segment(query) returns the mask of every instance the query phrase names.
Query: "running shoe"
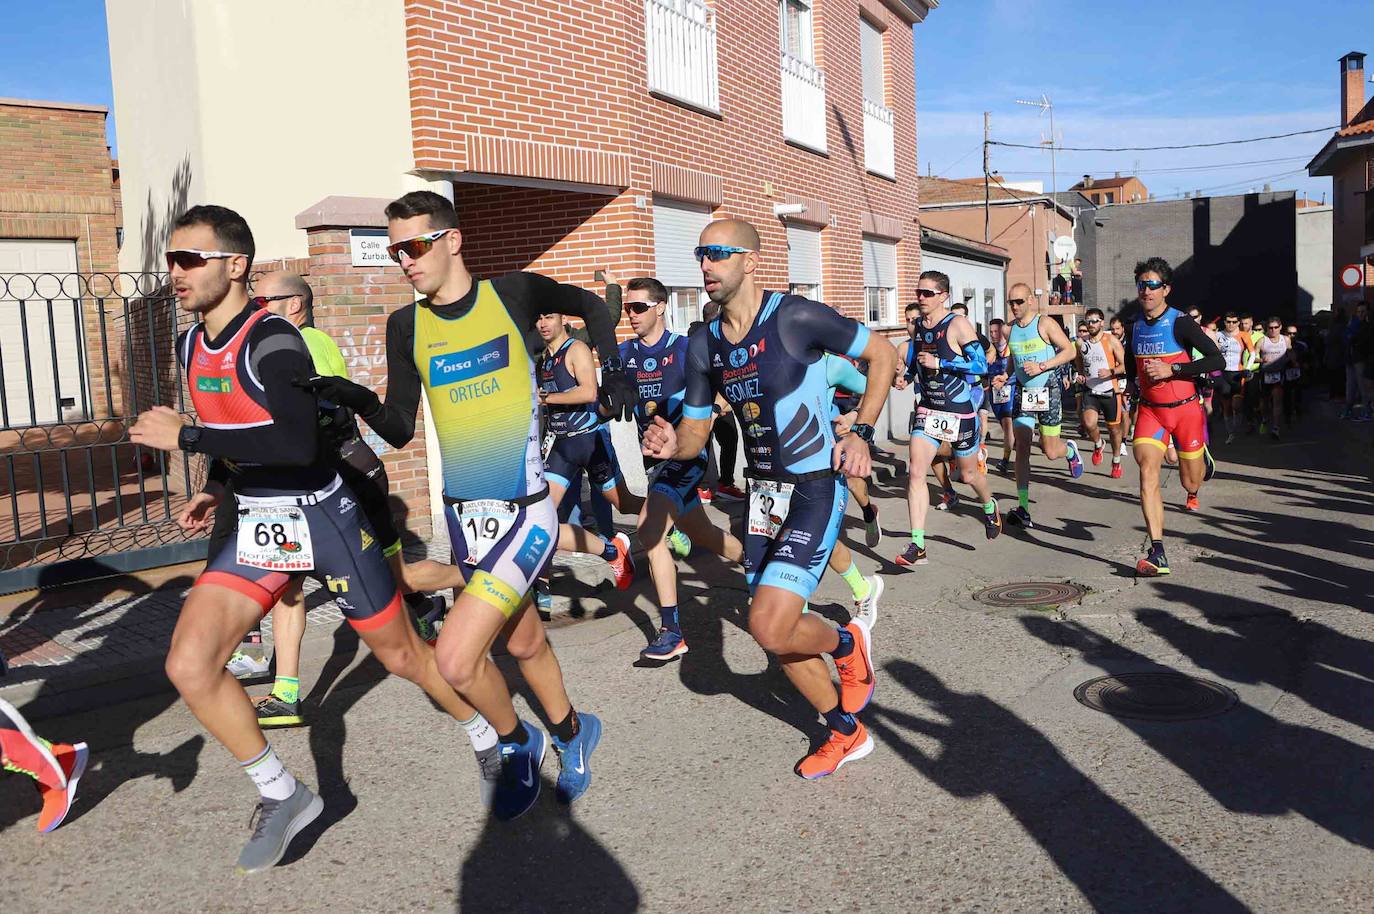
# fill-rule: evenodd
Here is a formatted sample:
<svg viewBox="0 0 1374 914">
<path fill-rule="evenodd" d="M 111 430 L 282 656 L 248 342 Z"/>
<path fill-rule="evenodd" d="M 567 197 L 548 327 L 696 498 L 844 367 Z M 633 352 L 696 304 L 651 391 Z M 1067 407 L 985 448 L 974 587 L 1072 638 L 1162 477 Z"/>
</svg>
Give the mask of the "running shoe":
<svg viewBox="0 0 1374 914">
<path fill-rule="evenodd" d="M 253 831 L 238 860 L 237 870 L 244 874 L 264 871 L 276 865 L 284 855 L 291 840 L 318 817 L 323 810 L 323 801 L 299 781 L 294 793 L 285 800 L 261 798 L 251 821 Z"/>
<path fill-rule="evenodd" d="M 1034 529 L 1034 524 L 1028 510 L 1023 507 L 1019 506 L 1006 514 L 1006 521 L 1014 526 L 1021 527 L 1025 529 Z"/>
<path fill-rule="evenodd" d="M 977 463 L 979 472 L 986 475 L 988 454 L 985 446 L 980 445 L 977 455 Z"/>
<path fill-rule="evenodd" d="M 249 679 L 266 674 L 270 668 L 270 664 L 266 658 L 257 658 L 240 651 L 234 651 L 225 667 L 238 679 Z"/>
<path fill-rule="evenodd" d="M 1006 475 L 1009 471 L 1010 462 L 1009 459 L 1004 457 L 999 462 L 998 470 L 1002 475 Z"/>
<path fill-rule="evenodd" d="M 1102 464 L 1105 448 L 1105 444 L 1100 442 L 1093 448 L 1092 459 L 1092 464 L 1095 466 Z"/>
<path fill-rule="evenodd" d="M 270 694 L 256 701 L 255 707 L 259 726 L 264 729 L 301 726 L 303 722 L 300 712 L 300 701 L 287 702 L 274 694 Z"/>
<path fill-rule="evenodd" d="M 895 560 L 896 564 L 903 566 L 926 565 L 928 560 L 925 548 L 917 546 L 915 542 L 910 542 L 903 553 L 897 556 Z"/>
<path fill-rule="evenodd" d="M 1196 493 L 1188 493 L 1186 498 L 1184 507 L 1186 511 L 1192 512 L 1196 512 L 1200 510 L 1200 506 L 1198 496 Z"/>
<path fill-rule="evenodd" d="M 832 730 L 826 742 L 816 750 L 799 761 L 795 769 L 797 774 L 806 779 L 815 780 L 832 774 L 848 762 L 863 758 L 873 751 L 874 743 L 863 724 L 859 722 L 856 731 L 848 736 Z"/>
<path fill-rule="evenodd" d="M 1235 432 L 1228 432 L 1225 440 L 1225 444 L 1229 445 L 1234 443 L 1235 437 Z"/>
<path fill-rule="evenodd" d="M 539 795 L 541 783 L 539 772 L 548 744 L 547 738 L 541 729 L 525 721 L 524 725 L 528 735 L 526 742 L 519 744 L 501 743 L 499 747 L 502 768 L 493 801 L 492 814 L 499 821 L 510 821 L 525 813 L 533 806 Z"/>
<path fill-rule="evenodd" d="M 66 785 L 66 777 L 64 769 L 54 754 L 52 745 L 36 735 L 24 717 L 9 703 L 0 698 L 0 765 L 7 771 L 29 775 L 42 785 L 62 790 Z"/>
<path fill-rule="evenodd" d="M 732 484 L 718 484 L 714 491 L 714 495 L 718 497 L 723 501 L 729 503 L 734 503 L 741 502 L 747 499 L 747 494 Z"/>
<path fill-rule="evenodd" d="M 869 577 L 870 590 L 868 595 L 865 599 L 855 602 L 852 618 L 862 620 L 870 631 L 876 624 L 879 613 L 879 602 L 885 586 L 882 577 L 875 574 Z"/>
<path fill-rule="evenodd" d="M 952 489 L 942 489 L 940 500 L 935 506 L 937 510 L 944 511 L 950 511 L 958 506 L 960 499 L 959 493 Z"/>
<path fill-rule="evenodd" d="M 1118 461 L 1113 461 L 1110 474 L 1111 478 L 1122 478 L 1123 473 L 1122 468 L 1122 464 Z"/>
<path fill-rule="evenodd" d="M 661 628 L 655 641 L 641 651 L 641 658 L 656 661 L 666 661 L 682 655 L 688 652 L 688 647 L 682 635 L 667 628 Z"/>
<path fill-rule="evenodd" d="M 858 714 L 868 705 L 877 686 L 870 658 L 871 644 L 871 634 L 869 626 L 860 619 L 853 619 L 844 627 L 853 637 L 854 647 L 847 656 L 835 660 L 840 686 L 840 703 L 843 710 L 850 714 Z"/>
<path fill-rule="evenodd" d="M 711 489 L 703 487 L 698 487 L 697 491 L 699 499 L 703 505 L 707 505 L 711 504 L 713 494 Z"/>
<path fill-rule="evenodd" d="M 1202 453 L 1205 466 L 1204 473 L 1204 481 L 1210 481 L 1215 474 L 1216 468 L 1216 464 L 1211 455 L 1208 447 L 1205 444 Z"/>
<path fill-rule="evenodd" d="M 556 737 L 552 737 L 551 742 L 560 762 L 560 773 L 557 780 L 555 794 L 558 800 L 566 804 L 572 803 L 585 793 L 591 783 L 590 758 L 602 735 L 602 725 L 598 717 L 589 713 L 580 713 L 578 717 L 579 728 L 577 734 L 565 744 Z"/>
<path fill-rule="evenodd" d="M 870 503 L 870 507 L 873 513 L 872 520 L 865 520 L 865 543 L 870 547 L 875 547 L 880 543 L 882 533 L 879 518 L 879 510 L 876 503 Z"/>
<path fill-rule="evenodd" d="M 986 539 L 990 541 L 997 538 L 1001 533 L 1003 529 L 1003 524 L 1000 512 L 995 509 L 992 513 L 984 513 Z"/>
<path fill-rule="evenodd" d="M 617 532 L 610 542 L 616 550 L 616 556 L 609 561 L 614 575 L 616 589 L 623 591 L 627 590 L 633 582 L 634 576 L 634 566 L 629 538 L 622 532 Z"/>
<path fill-rule="evenodd" d="M 692 548 L 692 543 L 689 537 L 679 529 L 675 528 L 668 533 L 667 542 L 672 553 L 679 559 L 685 559 L 690 555 Z"/>
<path fill-rule="evenodd" d="M 1118 456 L 1122 457 L 1126 456 L 1127 448 L 1126 442 L 1124 440 L 1120 445 L 1118 449 Z"/>
<path fill-rule="evenodd" d="M 81 742 L 74 745 L 54 744 L 51 749 L 66 777 L 65 788 L 50 787 L 39 782 L 38 787 L 43 804 L 37 825 L 39 833 L 48 833 L 57 828 L 66 818 L 75 799 L 77 786 L 89 760 L 87 743 Z"/>
<path fill-rule="evenodd" d="M 1151 547 L 1144 558 L 1140 559 L 1137 563 L 1136 568 L 1137 576 L 1150 576 L 1169 575 L 1171 571 L 1163 549 Z"/>
<path fill-rule="evenodd" d="M 425 641 L 432 646 L 436 644 L 439 631 L 439 624 L 447 612 L 447 603 L 441 595 L 435 594 L 428 596 L 423 602 L 416 601 L 417 605 L 411 608 L 416 629 L 421 639 Z"/>
<path fill-rule="evenodd" d="M 1075 442 L 1070 441 L 1066 444 L 1068 452 L 1066 456 L 1069 471 L 1072 478 L 1078 478 L 1082 476 L 1084 470 L 1083 463 L 1079 454 L 1077 446 Z"/>
<path fill-rule="evenodd" d="M 494 799 L 502 770 L 500 748 L 499 744 L 475 753 L 479 769 L 479 795 L 484 808 L 491 809 L 493 805 Z"/>
<path fill-rule="evenodd" d="M 545 580 L 541 579 L 537 579 L 533 586 L 534 600 L 537 610 L 542 613 L 547 614 L 551 613 L 552 607 L 552 597 L 549 583 Z"/>
</svg>

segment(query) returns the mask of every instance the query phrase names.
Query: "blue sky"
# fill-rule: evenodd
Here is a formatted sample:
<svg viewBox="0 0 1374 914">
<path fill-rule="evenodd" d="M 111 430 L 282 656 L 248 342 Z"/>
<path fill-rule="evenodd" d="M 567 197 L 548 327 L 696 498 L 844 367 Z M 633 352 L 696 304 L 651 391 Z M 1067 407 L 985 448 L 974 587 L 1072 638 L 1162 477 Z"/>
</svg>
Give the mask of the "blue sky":
<svg viewBox="0 0 1374 914">
<path fill-rule="evenodd" d="M 1055 128 L 1064 146 L 1143 146 L 1228 140 L 1334 125 L 1338 117 L 1338 57 L 1353 49 L 1374 54 L 1374 32 L 1369 32 L 1370 0 L 1316 0 L 1305 5 L 1275 0 L 1194 0 L 1151 4 L 1133 0 L 945 0 L 916 31 L 919 160 L 922 173 L 964 178 L 980 174 L 982 111 L 991 111 L 994 139 L 1035 144 L 1048 135 L 1048 119 L 1013 102 L 1047 93 L 1055 103 Z M 0 95 L 112 105 L 103 0 L 47 0 L 43 3 L 8 4 L 0 33 Z M 1064 190 L 1087 171 L 1102 176 L 1136 171 L 1157 196 L 1189 190 L 1234 194 L 1264 184 L 1329 195 L 1330 179 L 1308 179 L 1301 170 L 1325 139 L 1319 135 L 1185 152 L 1057 153 L 1058 186 Z M 992 167 L 1010 178 L 1051 181 L 1049 152 L 993 147 Z M 1111 39 L 1084 38 L 1095 32 Z"/>
</svg>

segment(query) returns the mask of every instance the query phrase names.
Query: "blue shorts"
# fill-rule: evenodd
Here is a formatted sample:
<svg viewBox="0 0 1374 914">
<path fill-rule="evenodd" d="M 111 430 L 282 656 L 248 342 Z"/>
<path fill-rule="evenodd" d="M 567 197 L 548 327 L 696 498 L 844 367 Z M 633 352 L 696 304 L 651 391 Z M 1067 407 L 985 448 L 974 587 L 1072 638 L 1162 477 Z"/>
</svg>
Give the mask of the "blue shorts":
<svg viewBox="0 0 1374 914">
<path fill-rule="evenodd" d="M 464 503 L 445 498 L 445 517 L 456 566 L 460 569 L 466 582 L 462 593 L 473 595 L 510 617 L 517 611 L 556 548 L 558 535 L 557 509 L 550 494 L 546 492 L 542 498 L 529 505 L 515 505 L 515 518 L 508 531 L 488 547 L 479 561 L 472 561 L 467 536 L 461 516 Z"/>
<path fill-rule="evenodd" d="M 779 587 L 808 599 L 818 586 L 838 538 L 848 500 L 848 489 L 843 477 L 828 475 L 795 484 L 786 516 L 776 534 L 772 538 L 750 532 L 749 516 L 754 513 L 756 481 L 751 481 L 750 509 L 745 519 L 745 571 L 751 593 L 759 586 Z"/>
<path fill-rule="evenodd" d="M 927 433 L 923 428 L 927 411 L 924 407 L 918 407 L 911 415 L 909 434 L 914 438 L 918 437 L 933 443 L 938 451 L 942 445 L 948 443 L 955 457 L 966 457 L 977 453 L 981 445 L 981 419 L 976 411 L 966 415 L 961 415 L 959 427 L 958 438 L 952 442 L 945 442 Z"/>
<path fill-rule="evenodd" d="M 592 485 L 604 491 L 614 488 L 620 471 L 612 443 L 609 426 L 603 425 L 594 430 L 577 435 L 556 437 L 545 461 L 546 477 L 551 484 L 557 484 L 566 491 L 579 469 L 585 470 Z"/>
<path fill-rule="evenodd" d="M 671 501 L 680 516 L 701 506 L 697 490 L 707 470 L 709 453 L 704 451 L 701 455 L 690 461 L 669 460 L 645 465 L 649 478 L 649 492 L 660 493 Z"/>
<path fill-rule="evenodd" d="M 997 389 L 989 391 L 989 396 L 983 408 L 989 409 L 997 419 L 1014 418 L 1015 407 L 1018 391 L 1016 387 L 1011 385 L 1005 385 L 1003 389 L 1010 392 L 1009 397 L 1005 402 L 996 402 Z"/>
</svg>

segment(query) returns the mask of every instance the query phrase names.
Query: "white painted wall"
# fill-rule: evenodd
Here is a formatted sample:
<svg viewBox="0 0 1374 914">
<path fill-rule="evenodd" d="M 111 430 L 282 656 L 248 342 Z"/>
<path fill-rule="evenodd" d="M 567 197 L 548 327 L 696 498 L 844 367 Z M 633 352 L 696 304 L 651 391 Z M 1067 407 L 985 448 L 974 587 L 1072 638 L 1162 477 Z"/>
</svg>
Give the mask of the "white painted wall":
<svg viewBox="0 0 1374 914">
<path fill-rule="evenodd" d="M 392 197 L 403 193 L 413 162 L 403 3 L 359 0 L 106 0 L 126 233 L 120 268 L 143 269 L 145 245 L 155 247 L 153 262 L 165 241 L 166 212 L 209 201 L 239 210 L 250 223 L 261 259 L 306 255 L 306 237 L 294 224 L 294 216 L 327 195 Z M 181 167 L 184 195 L 175 181 Z"/>
<path fill-rule="evenodd" d="M 1297 280 L 1299 290 L 1311 296 L 1311 314 L 1330 310 L 1333 300 L 1333 279 L 1331 266 L 1333 257 L 1333 211 L 1331 206 L 1321 206 L 1296 209 L 1296 240 Z M 1298 317 L 1307 316 L 1300 309 Z"/>
</svg>

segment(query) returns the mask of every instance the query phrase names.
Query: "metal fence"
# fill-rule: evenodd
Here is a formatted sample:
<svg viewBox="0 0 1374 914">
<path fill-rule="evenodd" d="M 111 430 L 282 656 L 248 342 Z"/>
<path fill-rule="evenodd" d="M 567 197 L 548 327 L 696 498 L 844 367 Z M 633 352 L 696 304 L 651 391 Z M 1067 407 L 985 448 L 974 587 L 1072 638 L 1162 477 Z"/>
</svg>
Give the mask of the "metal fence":
<svg viewBox="0 0 1374 914">
<path fill-rule="evenodd" d="M 204 545 L 181 532 L 174 521 L 187 498 L 204 484 L 205 460 L 182 453 L 170 455 L 132 445 L 126 431 L 140 412 L 161 404 L 191 415 L 175 344 L 178 333 L 193 322 L 178 309 L 164 273 L 0 274 L 0 478 L 6 493 L 0 503 L 7 516 L 0 517 L 0 593 L 87 579 L 204 557 Z"/>
</svg>

